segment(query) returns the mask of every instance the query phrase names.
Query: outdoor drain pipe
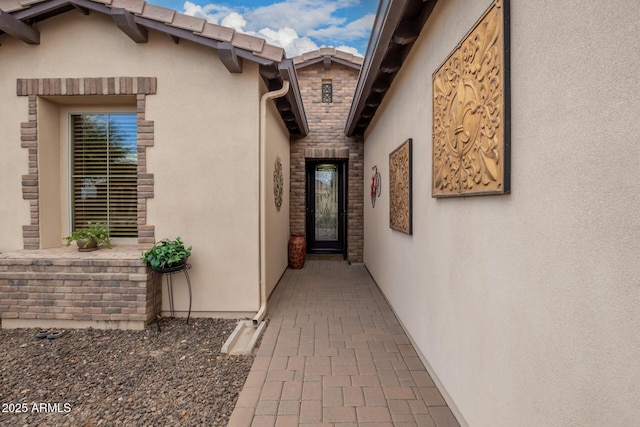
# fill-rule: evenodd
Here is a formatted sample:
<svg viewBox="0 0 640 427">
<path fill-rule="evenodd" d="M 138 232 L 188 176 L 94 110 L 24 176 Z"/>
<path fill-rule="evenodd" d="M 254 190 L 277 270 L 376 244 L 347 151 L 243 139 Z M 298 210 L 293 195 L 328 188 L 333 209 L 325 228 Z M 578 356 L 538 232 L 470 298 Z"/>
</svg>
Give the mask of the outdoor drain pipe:
<svg viewBox="0 0 640 427">
<path fill-rule="evenodd" d="M 253 327 L 258 326 L 265 316 L 267 307 L 266 282 L 266 208 L 265 204 L 266 184 L 266 180 L 263 174 L 266 170 L 266 157 L 265 153 L 266 147 L 266 125 L 267 101 L 286 95 L 290 86 L 289 81 L 283 79 L 283 85 L 281 89 L 265 93 L 261 98 L 260 105 L 259 136 L 259 196 L 259 265 L 260 303 L 260 307 L 257 313 L 253 319 Z"/>
</svg>

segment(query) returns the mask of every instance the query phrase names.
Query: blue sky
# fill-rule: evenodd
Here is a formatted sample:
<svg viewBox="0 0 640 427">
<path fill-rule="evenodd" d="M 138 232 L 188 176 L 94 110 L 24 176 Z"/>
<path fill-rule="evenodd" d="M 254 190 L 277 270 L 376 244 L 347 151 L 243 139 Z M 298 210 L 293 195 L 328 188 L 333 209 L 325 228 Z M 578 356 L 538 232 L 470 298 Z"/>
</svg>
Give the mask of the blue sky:
<svg viewBox="0 0 640 427">
<path fill-rule="evenodd" d="M 217 0 L 147 0 L 148 3 L 170 8 L 186 14 L 205 18 L 210 22 L 234 28 L 239 31 L 264 38 L 269 43 L 285 48 L 287 57 L 291 57 L 323 47 L 333 47 L 363 56 L 366 49 L 378 4 L 377 0 Z"/>
</svg>

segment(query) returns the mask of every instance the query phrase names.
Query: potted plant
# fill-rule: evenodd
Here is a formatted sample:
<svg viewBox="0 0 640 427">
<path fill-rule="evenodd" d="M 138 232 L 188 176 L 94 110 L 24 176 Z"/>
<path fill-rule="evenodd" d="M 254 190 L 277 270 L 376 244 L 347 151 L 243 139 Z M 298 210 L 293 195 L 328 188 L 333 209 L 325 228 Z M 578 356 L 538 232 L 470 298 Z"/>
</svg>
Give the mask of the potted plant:
<svg viewBox="0 0 640 427">
<path fill-rule="evenodd" d="M 192 247 L 185 248 L 184 244 L 180 237 L 176 237 L 174 240 L 168 239 L 164 239 L 159 242 L 152 248 L 146 251 L 142 255 L 141 260 L 149 265 L 150 268 L 158 272 L 168 272 L 180 270 L 186 264 L 188 256 L 190 256 Z"/>
<path fill-rule="evenodd" d="M 78 229 L 74 230 L 71 234 L 65 238 L 67 242 L 66 245 L 69 246 L 75 240 L 78 247 L 78 251 L 84 252 L 97 250 L 99 245 L 103 244 L 109 248 L 111 248 L 109 233 L 109 228 L 104 224 L 96 222 L 88 222 L 87 228 Z"/>
</svg>

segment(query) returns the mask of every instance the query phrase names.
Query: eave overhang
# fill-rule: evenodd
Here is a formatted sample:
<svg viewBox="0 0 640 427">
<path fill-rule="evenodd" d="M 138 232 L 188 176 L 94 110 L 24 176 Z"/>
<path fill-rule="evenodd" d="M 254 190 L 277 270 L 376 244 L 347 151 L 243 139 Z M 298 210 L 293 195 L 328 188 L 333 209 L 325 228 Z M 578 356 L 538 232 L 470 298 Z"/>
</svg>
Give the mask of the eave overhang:
<svg viewBox="0 0 640 427">
<path fill-rule="evenodd" d="M 221 61 L 230 73 L 242 73 L 243 59 L 259 65 L 261 76 L 270 90 L 281 87 L 283 80 L 289 80 L 291 87 L 286 97 L 286 105 L 281 101 L 276 105 L 285 124 L 292 136 L 307 136 L 308 126 L 302 103 L 294 65 L 290 59 L 285 59 L 283 49 L 265 43 L 263 39 L 236 32 L 232 29 L 208 23 L 202 19 L 179 14 L 172 10 L 149 4 L 141 0 L 6 0 L 0 2 L 0 35 L 7 34 L 29 44 L 40 44 L 40 34 L 33 25 L 49 18 L 77 9 L 84 15 L 94 12 L 112 16 L 115 25 L 135 43 L 146 43 L 148 30 L 164 33 L 176 43 L 183 39 L 216 50 Z"/>
<path fill-rule="evenodd" d="M 282 88 L 283 80 L 287 80 L 290 84 L 290 88 L 286 96 L 276 100 L 275 104 L 288 129 L 292 137 L 303 137 L 308 135 L 309 129 L 303 105 L 295 67 L 292 59 L 284 59 L 278 64 L 260 66 L 260 72 L 270 91 Z"/>
<path fill-rule="evenodd" d="M 40 44 L 40 33 L 34 28 L 24 23 L 7 12 L 0 9 L 0 30 L 28 44 Z"/>
<path fill-rule="evenodd" d="M 377 12 L 367 50 L 356 88 L 353 102 L 346 122 L 345 133 L 349 136 L 362 136 L 365 132 L 393 81 L 430 15 L 437 0 L 382 0 Z"/>
</svg>

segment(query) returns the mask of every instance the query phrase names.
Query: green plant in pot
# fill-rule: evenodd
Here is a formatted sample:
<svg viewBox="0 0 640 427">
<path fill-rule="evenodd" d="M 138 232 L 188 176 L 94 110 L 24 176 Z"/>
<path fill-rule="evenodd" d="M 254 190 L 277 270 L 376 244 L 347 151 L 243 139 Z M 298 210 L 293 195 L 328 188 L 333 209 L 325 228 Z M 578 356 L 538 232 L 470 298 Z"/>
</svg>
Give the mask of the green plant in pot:
<svg viewBox="0 0 640 427">
<path fill-rule="evenodd" d="M 161 272 L 167 272 L 179 270 L 185 265 L 188 257 L 190 256 L 192 247 L 186 248 L 181 238 L 177 236 L 174 240 L 168 239 L 164 239 L 159 242 L 152 248 L 146 251 L 142 255 L 141 260 L 149 265 L 151 269 Z"/>
<path fill-rule="evenodd" d="M 89 222 L 87 227 L 74 230 L 70 235 L 65 238 L 67 242 L 66 246 L 70 245 L 72 241 L 76 241 L 78 247 L 78 251 L 83 252 L 97 250 L 100 245 L 104 245 L 109 248 L 112 248 L 109 235 L 109 228 L 104 224 L 96 222 Z"/>
</svg>

